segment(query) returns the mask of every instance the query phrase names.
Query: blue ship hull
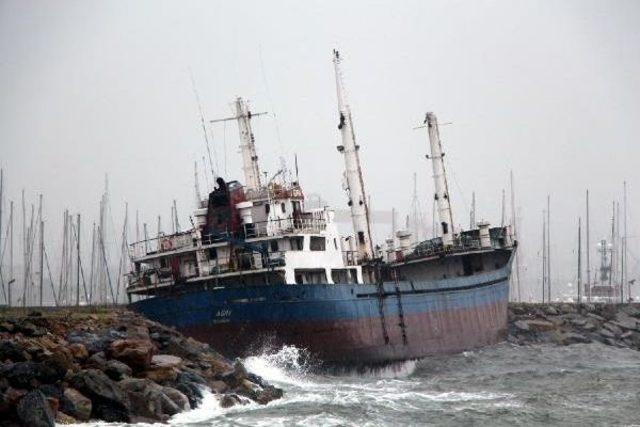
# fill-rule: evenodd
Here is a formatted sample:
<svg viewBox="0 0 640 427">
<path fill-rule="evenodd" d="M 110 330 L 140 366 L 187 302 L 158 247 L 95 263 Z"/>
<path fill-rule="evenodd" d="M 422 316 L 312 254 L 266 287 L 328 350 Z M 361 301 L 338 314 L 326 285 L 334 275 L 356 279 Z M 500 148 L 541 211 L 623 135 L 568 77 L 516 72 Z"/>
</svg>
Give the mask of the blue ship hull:
<svg viewBox="0 0 640 427">
<path fill-rule="evenodd" d="M 438 280 L 385 283 L 382 287 L 374 284 L 331 284 L 232 286 L 206 289 L 153 297 L 133 303 L 131 307 L 152 319 L 171 326 L 212 346 L 228 356 L 241 356 L 261 351 L 267 346 L 293 345 L 307 349 L 322 361 L 341 364 L 379 364 L 422 357 L 427 355 L 457 352 L 497 343 L 506 337 L 510 266 L 510 260 L 500 268 L 467 276 Z"/>
</svg>

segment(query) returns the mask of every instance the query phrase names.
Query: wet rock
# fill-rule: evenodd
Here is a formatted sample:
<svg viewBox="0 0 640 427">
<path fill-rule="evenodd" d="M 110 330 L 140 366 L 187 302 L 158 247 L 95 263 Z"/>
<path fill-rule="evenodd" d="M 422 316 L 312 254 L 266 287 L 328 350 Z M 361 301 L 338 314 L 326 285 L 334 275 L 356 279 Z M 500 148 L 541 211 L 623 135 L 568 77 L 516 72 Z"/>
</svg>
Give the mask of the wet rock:
<svg viewBox="0 0 640 427">
<path fill-rule="evenodd" d="M 551 306 L 545 306 L 543 309 L 544 313 L 548 315 L 558 315 L 559 313 L 559 312 L 555 307 Z"/>
<path fill-rule="evenodd" d="M 116 359 L 128 365 L 135 371 L 144 371 L 150 367 L 154 349 L 152 344 L 149 340 L 135 339 L 119 339 L 121 340 L 116 340 L 111 343 L 106 354 L 110 358 Z"/>
<path fill-rule="evenodd" d="M 229 408 L 238 404 L 242 404 L 242 400 L 238 396 L 233 394 L 228 394 L 222 396 L 219 402 L 221 407 L 224 408 Z"/>
<path fill-rule="evenodd" d="M 212 381 L 209 385 L 212 391 L 218 394 L 221 394 L 225 392 L 229 389 L 229 387 L 225 382 L 218 380 L 214 381 Z"/>
<path fill-rule="evenodd" d="M 60 402 L 60 410 L 80 421 L 86 421 L 90 419 L 92 411 L 92 405 L 91 400 L 80 393 L 79 391 L 72 388 L 66 388 Z"/>
<path fill-rule="evenodd" d="M 27 320 L 21 320 L 14 325 L 14 331 L 19 332 L 28 337 L 39 337 L 47 334 L 47 330 L 45 328 L 39 327 Z"/>
<path fill-rule="evenodd" d="M 177 383 L 172 386 L 185 395 L 189 401 L 190 407 L 193 408 L 197 407 L 202 400 L 203 396 L 199 386 L 194 383 Z"/>
<path fill-rule="evenodd" d="M 69 349 L 72 355 L 76 360 L 83 361 L 89 357 L 89 355 L 88 351 L 84 345 L 80 343 L 73 343 L 68 346 Z"/>
<path fill-rule="evenodd" d="M 41 384 L 49 384 L 54 383 L 64 378 L 66 371 L 62 372 L 55 368 L 41 363 L 29 362 L 19 362 L 6 366 L 4 366 L 0 372 L 9 382 L 13 386 L 17 388 L 30 389 L 35 388 Z"/>
<path fill-rule="evenodd" d="M 274 400 L 281 399 L 284 393 L 282 389 L 272 386 L 267 386 L 258 391 L 256 397 L 256 401 L 261 404 L 266 404 Z"/>
<path fill-rule="evenodd" d="M 58 412 L 55 418 L 55 423 L 57 424 L 66 425 L 75 424 L 79 421 L 73 417 L 62 412 Z"/>
<path fill-rule="evenodd" d="M 171 382 L 177 380 L 178 374 L 178 369 L 171 367 L 153 366 L 143 373 L 144 377 L 158 383 L 162 383 Z"/>
<path fill-rule="evenodd" d="M 91 399 L 92 405 L 92 416 L 110 422 L 128 422 L 130 418 L 129 415 L 129 401 L 126 394 L 110 379 L 103 372 L 93 369 L 89 369 L 80 372 L 73 377 L 71 381 L 71 385 L 84 395 Z"/>
<path fill-rule="evenodd" d="M 34 427 L 55 427 L 55 417 L 44 395 L 38 390 L 33 390 L 25 395 L 20 401 L 17 406 L 16 411 L 18 418 L 25 426 Z"/>
<path fill-rule="evenodd" d="M 609 331 L 615 335 L 618 336 L 622 334 L 622 332 L 621 328 L 610 322 L 607 322 L 603 324 L 603 328 Z"/>
<path fill-rule="evenodd" d="M 596 320 L 600 322 L 603 322 L 607 320 L 601 316 L 598 315 L 592 312 L 590 312 L 586 314 L 586 316 Z"/>
<path fill-rule="evenodd" d="M 606 339 L 614 339 L 615 337 L 614 333 L 607 329 L 603 329 L 605 328 L 601 329 L 598 332 L 599 335 Z"/>
<path fill-rule="evenodd" d="M 176 368 L 180 367 L 182 364 L 182 358 L 175 356 L 163 354 L 159 355 L 153 355 L 151 362 L 152 367 Z"/>
<path fill-rule="evenodd" d="M 0 362 L 4 361 L 9 360 L 13 362 L 18 362 L 27 361 L 31 359 L 30 355 L 26 352 L 24 350 L 21 345 L 11 340 L 0 340 Z"/>
<path fill-rule="evenodd" d="M 630 305 L 626 305 L 621 308 L 621 311 L 628 315 L 629 316 L 636 318 L 640 318 L 640 310 L 638 307 Z"/>
<path fill-rule="evenodd" d="M 123 379 L 132 375 L 132 369 L 127 365 L 117 360 L 113 359 L 105 362 L 103 370 L 107 376 L 113 380 L 118 381 Z"/>
<path fill-rule="evenodd" d="M 185 394 L 174 388 L 170 387 L 163 387 L 163 393 L 173 401 L 178 407 L 182 411 L 189 410 L 191 407 L 190 402 L 188 398 Z"/>
<path fill-rule="evenodd" d="M 611 323 L 622 329 L 627 330 L 638 330 L 638 321 L 634 318 L 625 314 L 618 314 L 617 319 Z"/>
<path fill-rule="evenodd" d="M 518 330 L 523 331 L 529 331 L 530 329 L 529 325 L 526 321 L 522 320 L 519 320 L 514 322 L 514 325 Z"/>
<path fill-rule="evenodd" d="M 163 387 L 147 379 L 128 378 L 124 380 L 120 383 L 122 387 L 127 393 L 131 403 L 132 412 L 139 416 L 145 417 L 157 420 L 164 421 L 170 416 L 180 412 L 181 408 L 168 397 L 164 392 Z"/>
<path fill-rule="evenodd" d="M 106 368 L 107 362 L 104 352 L 97 352 L 90 356 L 85 363 L 87 367 L 92 367 L 98 369 L 103 370 Z"/>
<path fill-rule="evenodd" d="M 555 329 L 555 325 L 551 322 L 543 320 L 535 319 L 533 320 L 527 320 L 526 322 L 529 327 L 530 330 L 538 332 L 545 331 L 549 331 Z"/>
</svg>

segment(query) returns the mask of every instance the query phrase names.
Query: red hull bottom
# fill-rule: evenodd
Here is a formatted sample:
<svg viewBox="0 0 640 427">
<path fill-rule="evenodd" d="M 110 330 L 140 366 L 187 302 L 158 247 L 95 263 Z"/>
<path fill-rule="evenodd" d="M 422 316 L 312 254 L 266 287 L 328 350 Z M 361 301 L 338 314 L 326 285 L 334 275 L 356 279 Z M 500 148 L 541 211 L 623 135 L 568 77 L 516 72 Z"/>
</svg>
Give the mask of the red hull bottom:
<svg viewBox="0 0 640 427">
<path fill-rule="evenodd" d="M 263 323 L 234 324 L 230 323 L 181 328 L 182 332 L 221 350 L 229 357 L 244 356 L 262 351 L 265 347 L 278 348 L 284 345 L 292 345 L 307 350 L 324 362 L 343 364 L 382 364 L 397 361 L 415 359 L 430 355 L 460 352 L 498 343 L 506 338 L 507 330 L 507 300 L 502 300 L 490 304 L 468 308 L 404 315 L 404 329 L 398 316 L 386 316 L 385 321 L 388 343 L 379 317 L 317 322 Z"/>
</svg>

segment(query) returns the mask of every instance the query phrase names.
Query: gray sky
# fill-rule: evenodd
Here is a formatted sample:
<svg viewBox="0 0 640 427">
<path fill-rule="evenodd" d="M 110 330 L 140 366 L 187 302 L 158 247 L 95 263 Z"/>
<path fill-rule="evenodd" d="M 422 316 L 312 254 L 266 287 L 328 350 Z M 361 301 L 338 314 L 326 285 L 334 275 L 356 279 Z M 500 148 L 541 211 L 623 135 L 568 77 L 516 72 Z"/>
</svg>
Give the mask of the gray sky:
<svg viewBox="0 0 640 427">
<path fill-rule="evenodd" d="M 640 202 L 637 139 L 640 134 L 640 3 L 634 1 L 340 2 L 96 2 L 84 1 L 0 1 L 0 164 L 5 170 L 8 197 L 18 202 L 22 187 L 33 202 L 42 191 L 52 252 L 57 250 L 64 207 L 83 213 L 86 222 L 96 219 L 105 173 L 109 173 L 115 222 L 120 223 L 125 200 L 151 224 L 160 213 L 167 225 L 171 200 L 176 197 L 183 225 L 193 206 L 193 160 L 200 162 L 205 150 L 189 74 L 192 69 L 207 119 L 229 115 L 229 103 L 238 94 L 251 100 L 254 111 L 269 110 L 277 116 L 253 120 L 263 170 L 276 172 L 281 155 L 292 165 L 294 152 L 298 153 L 302 184 L 307 193 L 320 193 L 335 207 L 344 208 L 346 199 L 341 188 L 342 159 L 334 147 L 340 143 L 331 50 L 339 47 L 345 59 L 344 67 L 367 186 L 375 209 L 398 208 L 406 213 L 411 203 L 413 173 L 418 172 L 419 188 L 430 224 L 432 187 L 425 132 L 412 130 L 430 110 L 450 125 L 442 128 L 456 221 L 466 226 L 472 190 L 477 194 L 478 216 L 499 223 L 501 188 L 507 188 L 510 168 L 515 172 L 518 209 L 522 220 L 522 242 L 531 286 L 537 296 L 541 218 L 547 193 L 552 194 L 554 277 L 565 282 L 574 276 L 577 217 L 584 214 L 584 191 L 589 186 L 592 194 L 592 243 L 607 233 L 612 199 L 622 200 L 622 183 L 626 178 L 629 188 L 630 263 L 638 271 Z M 217 167 L 230 177 L 241 178 L 236 125 L 213 128 Z"/>
</svg>

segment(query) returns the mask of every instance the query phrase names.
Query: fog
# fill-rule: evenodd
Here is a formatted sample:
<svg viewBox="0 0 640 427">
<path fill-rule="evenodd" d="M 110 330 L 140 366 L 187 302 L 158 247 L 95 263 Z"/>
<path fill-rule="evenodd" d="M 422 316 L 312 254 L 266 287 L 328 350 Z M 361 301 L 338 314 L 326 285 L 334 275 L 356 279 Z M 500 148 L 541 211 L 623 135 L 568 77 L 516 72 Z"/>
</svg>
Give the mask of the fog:
<svg viewBox="0 0 640 427">
<path fill-rule="evenodd" d="M 509 192 L 509 171 L 514 171 L 524 298 L 540 298 L 542 215 L 548 193 L 551 197 L 552 273 L 554 287 L 576 279 L 577 217 L 585 215 L 584 190 L 591 190 L 592 268 L 597 266 L 595 243 L 610 234 L 612 201 L 617 200 L 622 208 L 623 181 L 628 182 L 628 278 L 638 277 L 640 249 L 640 174 L 638 170 L 640 123 L 640 3 L 632 1 L 497 1 L 475 2 L 430 1 L 372 2 L 185 2 L 1 1 L 0 6 L 0 162 L 5 178 L 3 240 L 10 199 L 19 207 L 22 188 L 31 204 L 43 193 L 48 252 L 59 253 L 64 208 L 83 215 L 83 247 L 89 247 L 91 223 L 97 219 L 106 173 L 109 179 L 114 228 L 120 229 L 126 201 L 131 220 L 137 209 L 153 230 L 159 214 L 168 230 L 171 202 L 176 198 L 181 225 L 186 226 L 194 204 L 193 162 L 198 161 L 202 188 L 206 186 L 202 161 L 206 151 L 190 75 L 194 78 L 206 120 L 229 116 L 232 99 L 240 95 L 250 100 L 253 110 L 271 113 L 252 120 L 262 169 L 272 174 L 279 169 L 282 156 L 291 168 L 297 153 L 301 184 L 307 194 L 317 193 L 338 209 L 346 209 L 346 197 L 341 187 L 343 161 L 336 148 L 340 140 L 331 52 L 340 49 L 367 188 L 375 211 L 400 210 L 399 222 L 411 208 L 414 172 L 427 225 L 432 223 L 432 185 L 425 130 L 413 130 L 431 110 L 447 125 L 441 128 L 456 223 L 468 226 L 472 191 L 476 193 L 478 218 L 500 224 L 502 190 Z M 225 177 L 242 180 L 237 127 L 232 123 L 211 127 L 214 168 Z M 382 244 L 391 226 L 378 223 L 374 240 Z"/>
</svg>

